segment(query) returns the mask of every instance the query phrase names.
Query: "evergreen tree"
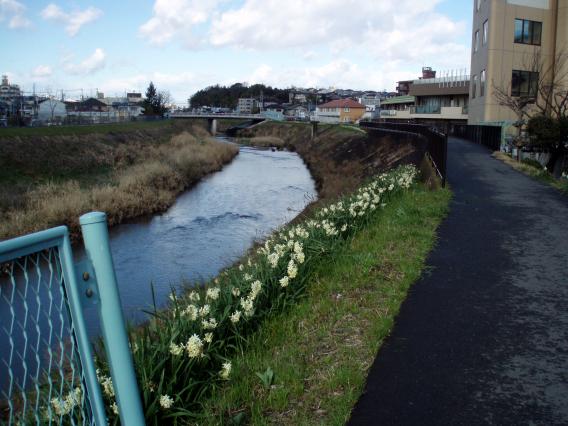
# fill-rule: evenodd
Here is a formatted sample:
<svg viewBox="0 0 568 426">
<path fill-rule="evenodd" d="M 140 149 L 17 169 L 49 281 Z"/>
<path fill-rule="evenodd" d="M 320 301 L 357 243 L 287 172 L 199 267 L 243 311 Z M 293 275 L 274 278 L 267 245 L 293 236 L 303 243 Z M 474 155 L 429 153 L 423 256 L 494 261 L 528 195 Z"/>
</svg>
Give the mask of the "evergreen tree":
<svg viewBox="0 0 568 426">
<path fill-rule="evenodd" d="M 144 115 L 154 115 L 161 114 L 160 107 L 160 100 L 156 89 L 153 83 L 154 82 L 150 82 L 146 92 L 144 103 Z"/>
</svg>

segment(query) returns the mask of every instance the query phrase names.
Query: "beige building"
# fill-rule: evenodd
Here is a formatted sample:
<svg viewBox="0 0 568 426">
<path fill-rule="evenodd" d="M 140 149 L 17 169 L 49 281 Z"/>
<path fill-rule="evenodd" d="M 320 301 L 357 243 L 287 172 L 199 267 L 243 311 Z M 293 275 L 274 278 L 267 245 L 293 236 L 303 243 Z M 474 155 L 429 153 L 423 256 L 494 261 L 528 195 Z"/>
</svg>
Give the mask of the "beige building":
<svg viewBox="0 0 568 426">
<path fill-rule="evenodd" d="M 555 60 L 558 65 L 558 55 L 568 55 L 568 0 L 473 0 L 473 17 L 470 90 L 469 97 L 469 124 L 513 123 L 518 117 L 507 107 L 500 105 L 495 93 L 500 90 L 513 97 L 523 97 L 530 98 L 536 96 L 537 81 L 549 78 L 549 74 L 542 70 L 552 70 Z M 557 69 L 556 76 L 563 75 L 562 71 Z M 529 105 L 527 110 L 534 111 L 534 106 Z M 535 61 L 541 66 L 535 67 Z"/>
<path fill-rule="evenodd" d="M 408 95 L 399 96 L 385 100 L 381 104 L 380 118 L 387 121 L 401 120 L 444 128 L 454 124 L 466 124 L 468 119 L 468 100 L 470 79 L 467 73 L 455 71 L 451 72 L 446 72 L 444 76 L 436 77 L 436 72 L 429 68 L 423 68 L 423 77 L 415 80 L 398 82 L 399 88 L 403 82 L 406 86 L 404 90 Z"/>
</svg>

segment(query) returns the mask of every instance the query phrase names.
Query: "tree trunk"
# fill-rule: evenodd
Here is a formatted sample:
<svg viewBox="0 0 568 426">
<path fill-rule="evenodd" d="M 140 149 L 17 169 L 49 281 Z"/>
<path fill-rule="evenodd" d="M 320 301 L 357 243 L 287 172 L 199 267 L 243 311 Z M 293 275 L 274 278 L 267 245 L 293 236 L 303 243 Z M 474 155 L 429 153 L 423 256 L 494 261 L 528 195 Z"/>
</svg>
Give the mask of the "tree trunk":
<svg viewBox="0 0 568 426">
<path fill-rule="evenodd" d="M 546 166 L 546 169 L 557 178 L 561 175 L 562 171 L 560 167 L 556 167 L 557 163 L 561 163 L 557 160 L 560 160 L 565 154 L 565 150 L 560 147 L 551 151 L 551 154 Z"/>
</svg>

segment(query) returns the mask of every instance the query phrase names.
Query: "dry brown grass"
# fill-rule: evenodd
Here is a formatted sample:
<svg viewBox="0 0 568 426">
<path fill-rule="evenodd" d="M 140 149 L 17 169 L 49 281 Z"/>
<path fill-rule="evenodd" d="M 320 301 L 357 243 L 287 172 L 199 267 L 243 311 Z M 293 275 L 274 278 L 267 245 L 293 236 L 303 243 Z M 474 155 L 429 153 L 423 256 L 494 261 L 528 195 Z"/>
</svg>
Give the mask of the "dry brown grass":
<svg viewBox="0 0 568 426">
<path fill-rule="evenodd" d="M 317 137 L 311 141 L 311 124 L 292 122 L 266 122 L 239 132 L 237 136 L 248 139 L 253 144 L 257 141 L 278 139 L 284 141 L 283 148 L 298 152 L 308 167 L 317 184 L 319 199 L 325 201 L 351 192 L 372 175 L 392 168 L 400 164 L 409 163 L 420 164 L 424 153 L 421 147 L 416 146 L 411 140 L 396 140 L 387 136 L 379 136 L 374 132 L 368 133 L 357 128 L 337 125 L 320 125 Z"/>
<path fill-rule="evenodd" d="M 0 239 L 7 238 L 62 224 L 68 225 L 73 235 L 78 233 L 78 217 L 83 213 L 94 210 L 106 211 L 110 225 L 138 216 L 164 210 L 173 203 L 178 193 L 207 174 L 219 169 L 239 152 L 237 146 L 221 142 L 209 137 L 204 129 L 193 128 L 170 138 L 168 142 L 149 145 L 134 154 L 132 147 L 118 146 L 113 152 L 112 158 L 116 165 L 105 182 L 88 185 L 83 184 L 77 179 L 70 179 L 41 183 L 26 193 L 20 207 L 10 209 L 4 213 L 0 226 Z"/>
</svg>

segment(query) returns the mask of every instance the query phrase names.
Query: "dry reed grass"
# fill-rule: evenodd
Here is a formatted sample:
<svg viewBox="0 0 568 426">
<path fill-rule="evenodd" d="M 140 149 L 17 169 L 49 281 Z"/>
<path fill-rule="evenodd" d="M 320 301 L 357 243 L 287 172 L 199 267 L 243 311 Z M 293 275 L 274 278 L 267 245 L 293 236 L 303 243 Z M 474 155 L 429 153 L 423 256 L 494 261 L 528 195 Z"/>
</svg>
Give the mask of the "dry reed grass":
<svg viewBox="0 0 568 426">
<path fill-rule="evenodd" d="M 238 146 L 221 142 L 209 137 L 206 131 L 200 128 L 193 128 L 172 137 L 168 142 L 150 145 L 134 155 L 134 150 L 120 146 L 114 151 L 115 168 L 105 183 L 83 186 L 77 179 L 70 179 L 59 182 L 51 181 L 39 185 L 27 192 L 21 208 L 10 209 L 4 213 L 0 225 L 0 239 L 7 238 L 62 224 L 68 225 L 74 237 L 78 232 L 78 217 L 83 213 L 94 210 L 105 211 L 111 225 L 142 215 L 162 211 L 172 204 L 178 193 L 207 174 L 218 170 L 238 153 Z"/>
</svg>

